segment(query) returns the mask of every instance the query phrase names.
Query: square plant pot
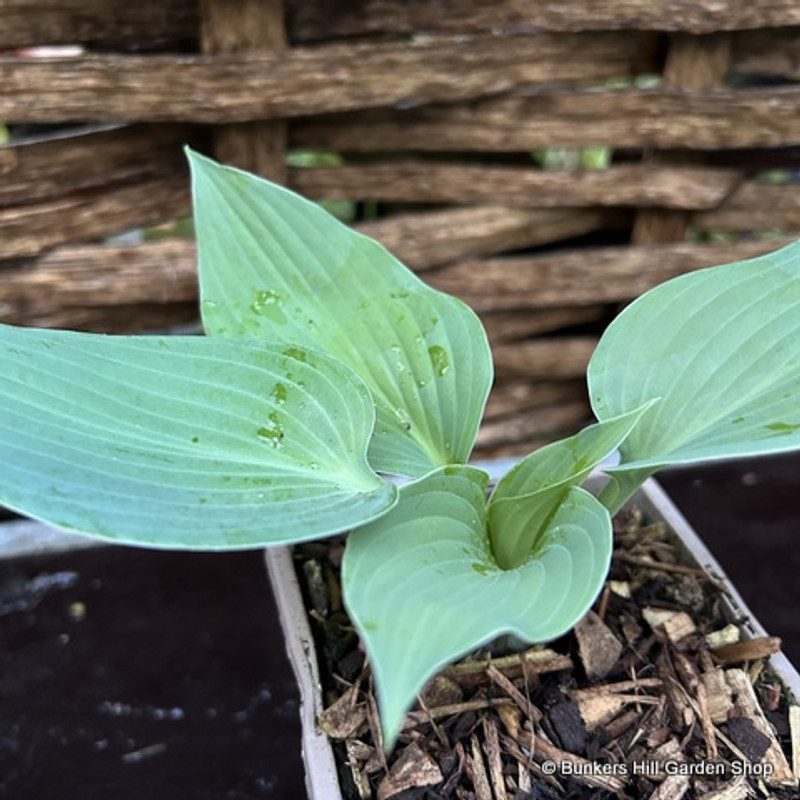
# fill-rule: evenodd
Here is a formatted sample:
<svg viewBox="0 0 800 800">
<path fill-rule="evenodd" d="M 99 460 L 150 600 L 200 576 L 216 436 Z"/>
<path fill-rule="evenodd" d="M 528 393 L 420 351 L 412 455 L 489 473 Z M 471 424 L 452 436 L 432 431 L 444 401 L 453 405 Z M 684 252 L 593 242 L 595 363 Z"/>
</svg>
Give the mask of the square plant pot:
<svg viewBox="0 0 800 800">
<path fill-rule="evenodd" d="M 339 771 L 330 738 L 320 729 L 319 720 L 324 710 L 320 675 L 314 638 L 290 548 L 274 548 L 266 551 L 266 561 L 285 635 L 287 651 L 298 681 L 301 696 L 302 746 L 308 795 L 311 800 L 340 800 L 343 796 L 339 781 Z M 657 483 L 651 479 L 636 494 L 629 505 L 640 510 L 648 522 L 660 522 L 665 524 L 684 565 L 691 570 L 703 570 L 718 588 L 725 618 L 738 627 L 743 640 L 756 641 L 768 640 L 765 630 L 753 616 L 713 556 Z M 776 652 L 769 657 L 769 670 L 781 687 L 783 706 L 796 707 L 800 696 L 800 674 L 782 653 Z M 668 789 L 677 797 L 687 790 L 688 775 L 674 774 L 667 777 L 666 781 L 675 781 L 674 785 L 662 784 L 662 792 Z M 782 776 L 767 782 L 773 787 L 795 786 L 797 777 L 787 762 Z M 626 767 L 619 775 L 631 780 L 631 767 Z M 742 772 L 760 779 L 759 773 L 750 773 L 743 767 Z M 593 478 L 589 482 L 589 488 L 601 481 Z M 496 480 L 498 470 L 488 469 Z M 740 773 L 733 780 L 746 780 Z M 501 474 L 508 465 L 500 465 Z"/>
</svg>

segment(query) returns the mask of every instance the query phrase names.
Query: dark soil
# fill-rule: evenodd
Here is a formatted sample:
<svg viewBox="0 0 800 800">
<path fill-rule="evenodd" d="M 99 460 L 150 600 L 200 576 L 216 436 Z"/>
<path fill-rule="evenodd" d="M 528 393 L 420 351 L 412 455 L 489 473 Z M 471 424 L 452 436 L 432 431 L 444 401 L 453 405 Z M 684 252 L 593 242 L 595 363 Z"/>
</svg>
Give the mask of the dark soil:
<svg viewBox="0 0 800 800">
<path fill-rule="evenodd" d="M 299 743 L 298 700 L 287 662 L 261 554 L 179 554 L 120 548 L 100 548 L 40 558 L 0 562 L 0 799 L 17 800 L 244 800 L 305 798 Z"/>
</svg>

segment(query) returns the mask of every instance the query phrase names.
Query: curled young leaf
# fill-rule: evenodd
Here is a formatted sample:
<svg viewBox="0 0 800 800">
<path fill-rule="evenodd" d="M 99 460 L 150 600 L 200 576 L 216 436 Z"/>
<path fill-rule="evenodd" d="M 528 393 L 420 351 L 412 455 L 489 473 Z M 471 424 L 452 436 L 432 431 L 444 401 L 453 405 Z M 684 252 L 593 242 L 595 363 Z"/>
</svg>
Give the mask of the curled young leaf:
<svg viewBox="0 0 800 800">
<path fill-rule="evenodd" d="M 514 569 L 502 570 L 493 557 L 486 528 L 486 473 L 468 466 L 452 466 L 434 472 L 400 490 L 400 501 L 388 514 L 349 535 L 343 565 L 344 596 L 349 612 L 365 643 L 377 685 L 385 745 L 390 748 L 401 727 L 404 714 L 425 684 L 440 668 L 501 634 L 510 633 L 530 642 L 545 641 L 564 633 L 582 617 L 596 596 L 607 573 L 611 549 L 611 531 L 609 514 L 590 494 L 576 487 L 570 490 L 543 533 L 535 556 Z"/>
<path fill-rule="evenodd" d="M 498 482 L 489 504 L 488 522 L 493 551 L 500 565 L 507 569 L 524 563 L 537 549 L 541 535 L 572 486 L 579 485 L 601 462 L 618 448 L 655 401 L 651 401 L 629 412 L 590 426 L 569 438 L 552 443 L 535 451 L 523 459 Z"/>
<path fill-rule="evenodd" d="M 375 470 L 417 477 L 440 465 L 466 461 L 473 447 L 492 377 L 491 357 L 485 333 L 476 315 L 458 300 L 428 287 L 376 242 L 347 228 L 324 209 L 275 184 L 190 153 L 200 269 L 203 322 L 209 335 L 247 337 L 323 350 L 349 365 L 369 387 L 377 407 L 377 421 L 369 455 Z"/>
<path fill-rule="evenodd" d="M 370 470 L 365 455 L 375 415 L 367 390 L 348 368 L 323 354 L 238 341 L 197 337 L 116 337 L 0 326 L 0 503 L 53 524 L 109 540 L 158 547 L 202 549 L 238 549 L 320 537 L 374 519 L 395 504 L 396 490 Z"/>
</svg>

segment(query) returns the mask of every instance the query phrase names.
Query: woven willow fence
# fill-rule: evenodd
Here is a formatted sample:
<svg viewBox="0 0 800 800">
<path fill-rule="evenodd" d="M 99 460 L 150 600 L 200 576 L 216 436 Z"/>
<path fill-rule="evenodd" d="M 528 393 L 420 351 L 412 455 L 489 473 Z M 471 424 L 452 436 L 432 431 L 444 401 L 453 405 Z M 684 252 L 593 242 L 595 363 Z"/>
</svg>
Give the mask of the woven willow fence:
<svg viewBox="0 0 800 800">
<path fill-rule="evenodd" d="M 376 237 L 435 286 L 460 295 L 482 315 L 495 348 L 497 381 L 480 440 L 482 454 L 523 450 L 580 426 L 589 417 L 582 372 L 599 333 L 618 307 L 658 282 L 688 270 L 755 255 L 781 244 L 800 228 L 800 92 L 800 4 L 795 0 L 527 0 L 336 0 L 139 0 L 135 4 L 118 0 L 0 1 L 0 119 L 12 137 L 0 150 L 0 322 L 114 332 L 162 329 L 198 319 L 193 241 L 175 234 L 175 222 L 190 212 L 183 143 L 278 180 L 314 199 L 344 201 L 359 228 Z M 117 236 L 132 229 L 146 232 L 134 243 Z"/>
</svg>

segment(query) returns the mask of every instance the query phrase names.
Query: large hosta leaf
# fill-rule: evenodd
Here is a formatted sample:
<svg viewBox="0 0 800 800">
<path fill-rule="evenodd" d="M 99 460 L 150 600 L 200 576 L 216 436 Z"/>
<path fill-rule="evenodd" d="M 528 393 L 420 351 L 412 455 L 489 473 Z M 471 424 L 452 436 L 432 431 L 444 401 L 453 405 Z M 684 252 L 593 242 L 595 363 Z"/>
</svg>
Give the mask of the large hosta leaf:
<svg viewBox="0 0 800 800">
<path fill-rule="evenodd" d="M 364 457 L 375 417 L 368 392 L 349 368 L 321 354 L 238 341 L 192 337 L 111 337 L 0 326 L 0 503 L 63 527 L 113 540 L 161 547 L 240 548 L 321 536 L 375 518 L 395 502 L 395 490 L 371 471 Z"/>
<path fill-rule="evenodd" d="M 673 279 L 642 296 L 619 315 L 603 336 L 589 366 L 589 390 L 595 413 L 601 420 L 616 416 L 654 398 L 661 398 L 621 446 L 622 463 L 613 471 L 621 478 L 628 471 L 639 478 L 665 465 L 778 452 L 800 448 L 800 242 L 778 251 L 755 259 L 698 271 Z"/>
<path fill-rule="evenodd" d="M 569 438 L 552 443 L 535 451 L 523 459 L 498 482 L 489 505 L 488 522 L 493 552 L 502 568 L 510 568 L 527 560 L 537 547 L 541 533 L 545 531 L 552 516 L 571 488 L 579 484 L 608 456 L 616 450 L 648 409 L 652 402 L 618 417 L 594 424 Z"/>
<path fill-rule="evenodd" d="M 458 300 L 431 289 L 374 241 L 352 231 L 320 207 L 280 187 L 243 172 L 221 166 L 196 154 L 190 154 L 199 252 L 203 320 L 207 333 L 217 336 L 244 336 L 325 350 L 353 368 L 370 388 L 377 406 L 377 422 L 369 458 L 376 470 L 418 476 L 438 465 L 465 461 L 472 449 L 491 380 L 491 358 L 485 334 L 476 316 Z"/>
<path fill-rule="evenodd" d="M 529 642 L 544 641 L 564 633 L 582 617 L 599 591 L 607 572 L 612 545 L 609 513 L 583 489 L 571 489 L 541 537 L 535 556 L 514 570 L 501 570 L 493 557 L 486 528 L 486 473 L 467 466 L 446 467 L 402 488 L 399 503 L 386 515 L 349 535 L 343 566 L 345 599 L 351 615 L 365 643 L 377 684 L 386 744 L 391 744 L 400 728 L 404 714 L 428 679 L 440 668 L 500 634 L 511 633 Z"/>
</svg>

